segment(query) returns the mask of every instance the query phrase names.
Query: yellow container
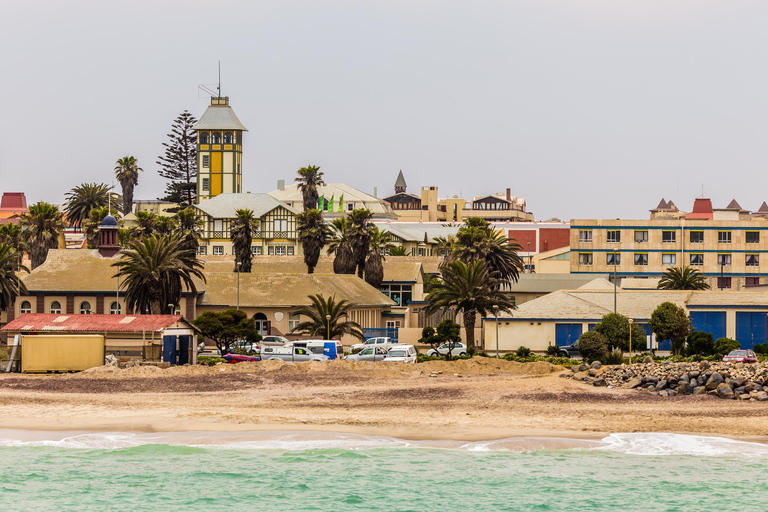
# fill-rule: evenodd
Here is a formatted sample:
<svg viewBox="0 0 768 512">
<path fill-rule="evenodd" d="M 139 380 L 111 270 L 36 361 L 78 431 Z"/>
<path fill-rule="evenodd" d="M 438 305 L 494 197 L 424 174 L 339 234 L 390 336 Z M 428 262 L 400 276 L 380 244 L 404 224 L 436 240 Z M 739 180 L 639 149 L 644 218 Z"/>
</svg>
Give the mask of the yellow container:
<svg viewBox="0 0 768 512">
<path fill-rule="evenodd" d="M 22 335 L 21 340 L 22 355 L 21 360 L 21 371 L 25 373 L 46 372 L 61 372 L 80 371 L 90 368 L 105 365 L 105 337 L 101 335 L 60 335 Z"/>
</svg>

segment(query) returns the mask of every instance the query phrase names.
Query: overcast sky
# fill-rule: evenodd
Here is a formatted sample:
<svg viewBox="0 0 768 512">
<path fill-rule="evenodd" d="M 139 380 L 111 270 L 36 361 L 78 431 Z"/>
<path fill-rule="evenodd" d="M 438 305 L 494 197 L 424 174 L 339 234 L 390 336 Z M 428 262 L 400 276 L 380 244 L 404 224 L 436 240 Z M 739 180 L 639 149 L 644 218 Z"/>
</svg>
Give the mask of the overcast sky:
<svg viewBox="0 0 768 512">
<path fill-rule="evenodd" d="M 135 197 L 156 198 L 163 194 L 164 182 L 158 175 L 156 161 L 173 119 L 186 108 L 199 118 L 210 100 L 198 92 L 198 84 L 215 84 L 219 59 L 222 67 L 222 90 L 249 131 L 244 138 L 244 191 L 269 192 L 280 178 L 292 181 L 298 168 L 308 164 L 320 165 L 328 182 L 343 182 L 370 193 L 388 195 L 401 168 L 413 194 L 423 185 L 438 185 L 441 197 L 459 195 L 469 199 L 511 188 L 513 195 L 524 197 L 536 218 L 644 218 L 663 196 L 688 210 L 702 189 L 718 208 L 734 198 L 753 211 L 768 197 L 765 178 L 768 165 L 768 1 L 688 0 L 523 0 L 455 2 L 423 0 L 351 1 L 293 0 L 256 1 L 26 1 L 5 0 L 0 21 L 0 191 L 25 191 L 29 201 L 62 202 L 66 191 L 85 181 L 112 182 L 115 160 L 127 154 L 135 156 L 144 170 Z"/>
</svg>

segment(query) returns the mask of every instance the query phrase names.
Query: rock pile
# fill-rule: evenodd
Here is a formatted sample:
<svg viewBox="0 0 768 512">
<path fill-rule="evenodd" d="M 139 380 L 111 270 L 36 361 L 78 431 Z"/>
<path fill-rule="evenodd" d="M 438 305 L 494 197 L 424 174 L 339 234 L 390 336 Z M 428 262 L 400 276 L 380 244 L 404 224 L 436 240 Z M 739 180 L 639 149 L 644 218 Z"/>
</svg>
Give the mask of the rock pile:
<svg viewBox="0 0 768 512">
<path fill-rule="evenodd" d="M 697 363 L 677 363 L 665 362 L 658 365 L 647 357 L 643 363 L 628 365 L 604 366 L 597 362 L 588 365 L 584 364 L 571 367 L 571 371 L 560 375 L 561 377 L 570 378 L 595 386 L 631 389 L 642 389 L 663 396 L 711 394 L 725 399 L 768 401 L 768 363 L 749 364 L 711 363 L 704 361 Z"/>
</svg>

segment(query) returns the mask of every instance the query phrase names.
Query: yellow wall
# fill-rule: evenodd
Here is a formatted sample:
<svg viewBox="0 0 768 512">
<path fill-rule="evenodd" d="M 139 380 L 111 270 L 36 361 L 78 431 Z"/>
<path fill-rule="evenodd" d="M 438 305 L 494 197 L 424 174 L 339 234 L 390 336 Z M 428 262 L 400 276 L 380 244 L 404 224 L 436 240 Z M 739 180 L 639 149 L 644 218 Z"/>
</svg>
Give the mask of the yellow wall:
<svg viewBox="0 0 768 512">
<path fill-rule="evenodd" d="M 104 336 L 98 335 L 39 335 L 31 336 L 25 335 L 21 337 L 22 357 L 22 372 L 73 371 L 80 371 L 90 368 L 103 365 L 105 354 L 105 341 Z"/>
<path fill-rule="evenodd" d="M 222 153 L 218 152 L 211 153 L 211 176 L 210 191 L 212 197 L 222 193 Z"/>
</svg>

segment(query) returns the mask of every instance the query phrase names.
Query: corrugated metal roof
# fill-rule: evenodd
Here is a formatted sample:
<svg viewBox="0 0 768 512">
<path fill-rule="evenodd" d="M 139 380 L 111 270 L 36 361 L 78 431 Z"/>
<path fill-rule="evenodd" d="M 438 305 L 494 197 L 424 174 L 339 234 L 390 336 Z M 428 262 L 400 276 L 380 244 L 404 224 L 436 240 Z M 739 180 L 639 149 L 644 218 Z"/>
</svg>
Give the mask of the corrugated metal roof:
<svg viewBox="0 0 768 512">
<path fill-rule="evenodd" d="M 91 333 L 112 332 L 158 332 L 177 323 L 184 328 L 194 327 L 180 315 L 100 315 L 96 314 L 84 315 L 69 315 L 28 313 L 21 315 L 2 328 L 3 331 L 21 332 L 58 331 Z"/>
<path fill-rule="evenodd" d="M 300 211 L 276 199 L 272 196 L 268 194 L 262 193 L 251 194 L 247 193 L 225 193 L 201 202 L 196 207 L 203 212 L 214 218 L 235 218 L 237 209 L 248 209 L 254 211 L 254 217 L 258 219 L 269 212 L 281 206 L 295 214 L 301 213 Z"/>
<path fill-rule="evenodd" d="M 521 273 L 517 282 L 505 285 L 504 290 L 507 291 L 521 293 L 548 293 L 560 290 L 570 290 L 578 288 L 595 280 L 607 278 L 608 274 L 593 274 L 589 275 L 569 274 L 549 274 Z"/>
<path fill-rule="evenodd" d="M 197 123 L 193 125 L 192 129 L 197 130 L 237 130 L 248 131 L 237 117 L 231 107 L 227 105 L 211 105 L 206 110 Z"/>
</svg>

